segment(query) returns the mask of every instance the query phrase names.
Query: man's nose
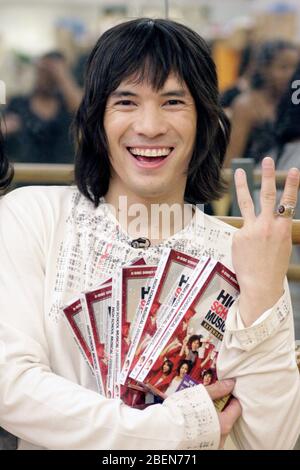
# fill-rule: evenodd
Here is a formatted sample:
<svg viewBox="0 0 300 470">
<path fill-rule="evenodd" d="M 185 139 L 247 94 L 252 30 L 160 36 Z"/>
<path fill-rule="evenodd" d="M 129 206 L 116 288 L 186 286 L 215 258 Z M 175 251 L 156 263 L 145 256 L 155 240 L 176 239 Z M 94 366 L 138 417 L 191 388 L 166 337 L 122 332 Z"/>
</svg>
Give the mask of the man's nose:
<svg viewBox="0 0 300 470">
<path fill-rule="evenodd" d="M 136 134 L 143 135 L 147 137 L 152 138 L 166 133 L 168 128 L 166 119 L 164 115 L 164 111 L 156 106 L 149 106 L 142 109 L 136 114 L 134 123 L 133 124 L 133 128 Z"/>
</svg>

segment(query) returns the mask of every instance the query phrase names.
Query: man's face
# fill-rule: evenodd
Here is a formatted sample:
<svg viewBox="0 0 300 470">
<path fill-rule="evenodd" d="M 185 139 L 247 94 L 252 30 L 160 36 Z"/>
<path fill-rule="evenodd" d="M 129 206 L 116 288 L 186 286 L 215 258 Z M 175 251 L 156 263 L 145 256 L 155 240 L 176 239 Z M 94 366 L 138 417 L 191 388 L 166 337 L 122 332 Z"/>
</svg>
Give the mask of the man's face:
<svg viewBox="0 0 300 470">
<path fill-rule="evenodd" d="M 111 183 L 120 195 L 132 195 L 146 199 L 159 199 L 163 200 L 184 191 L 186 183 L 186 174 L 193 151 L 196 133 L 197 118 L 195 103 L 186 85 L 178 80 L 174 75 L 170 75 L 162 88 L 158 91 L 153 90 L 150 84 L 144 82 L 137 84 L 130 80 L 125 81 L 109 96 L 104 117 L 104 126 L 108 141 L 112 172 Z"/>
</svg>

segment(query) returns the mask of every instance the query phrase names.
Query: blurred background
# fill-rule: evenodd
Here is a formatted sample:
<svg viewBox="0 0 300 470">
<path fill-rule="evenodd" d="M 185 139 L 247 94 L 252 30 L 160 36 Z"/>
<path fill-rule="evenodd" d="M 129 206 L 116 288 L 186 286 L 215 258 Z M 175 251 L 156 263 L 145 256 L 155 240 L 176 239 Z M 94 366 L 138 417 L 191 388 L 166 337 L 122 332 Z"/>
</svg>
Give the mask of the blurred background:
<svg viewBox="0 0 300 470">
<path fill-rule="evenodd" d="M 11 161 L 16 162 L 14 187 L 26 184 L 63 184 L 71 182 L 74 150 L 69 128 L 82 95 L 86 59 L 94 43 L 104 31 L 120 22 L 139 17 L 167 17 L 190 26 L 207 40 L 216 63 L 219 80 L 221 103 L 231 121 L 232 131 L 224 168 L 229 177 L 236 158 L 240 158 L 247 171 L 253 196 L 257 200 L 260 162 L 265 155 L 271 155 L 275 159 L 278 176 L 292 166 L 300 167 L 300 4 L 299 0 L 275 1 L 271 0 L 72 0 L 0 0 L 0 111 L 3 119 L 1 124 L 5 139 L 5 149 Z M 295 318 L 296 338 L 300 340 L 300 246 L 294 248 L 289 279 Z M 214 201 L 206 208 L 207 212 L 217 215 L 239 215 L 231 191 L 220 201 Z M 0 449 L 16 448 L 16 440 L 0 429 Z M 299 208 L 296 217 L 300 219 Z"/>
<path fill-rule="evenodd" d="M 222 90 L 234 81 L 238 72 L 240 54 L 247 44 L 259 43 L 271 39 L 277 38 L 300 42 L 300 5 L 298 0 L 275 1 L 271 0 L 167 0 L 129 0 L 125 1 L 119 0 L 0 0 L 0 77 L 6 82 L 8 96 L 18 93 L 24 94 L 32 89 L 34 77 L 34 62 L 42 55 L 54 50 L 59 51 L 65 55 L 68 65 L 75 68 L 79 66 L 80 58 L 89 51 L 92 44 L 105 30 L 121 21 L 142 16 L 157 17 L 168 16 L 193 28 L 212 44 L 220 73 L 220 86 Z"/>
</svg>

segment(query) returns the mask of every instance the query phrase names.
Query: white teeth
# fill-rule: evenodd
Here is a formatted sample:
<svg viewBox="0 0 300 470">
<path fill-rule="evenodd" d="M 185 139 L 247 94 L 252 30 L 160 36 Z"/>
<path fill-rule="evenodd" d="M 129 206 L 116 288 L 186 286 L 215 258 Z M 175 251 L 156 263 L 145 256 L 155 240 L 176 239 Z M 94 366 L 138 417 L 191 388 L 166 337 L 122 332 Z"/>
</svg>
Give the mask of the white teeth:
<svg viewBox="0 0 300 470">
<path fill-rule="evenodd" d="M 151 157 L 156 157 L 165 156 L 169 155 L 172 149 L 172 148 L 149 149 L 144 148 L 129 148 L 130 151 L 133 155 Z"/>
</svg>

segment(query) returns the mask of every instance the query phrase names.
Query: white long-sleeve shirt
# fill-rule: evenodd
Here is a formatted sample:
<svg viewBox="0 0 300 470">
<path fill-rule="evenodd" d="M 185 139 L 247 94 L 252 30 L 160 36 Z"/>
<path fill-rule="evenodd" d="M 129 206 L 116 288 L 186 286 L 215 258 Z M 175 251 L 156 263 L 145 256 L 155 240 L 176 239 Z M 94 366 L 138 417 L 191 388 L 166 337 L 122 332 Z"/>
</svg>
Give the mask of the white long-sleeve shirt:
<svg viewBox="0 0 300 470">
<path fill-rule="evenodd" d="M 105 398 L 97 394 L 95 380 L 80 353 L 62 317 L 61 308 L 83 290 L 90 288 L 109 276 L 124 263 L 143 254 L 148 263 L 157 263 L 163 246 L 169 246 L 197 257 L 206 254 L 220 261 L 232 270 L 231 245 L 234 229 L 209 216 L 202 216 L 192 228 L 191 224 L 160 245 L 140 250 L 131 247 L 129 238 L 103 203 L 96 208 L 73 187 L 28 187 L 14 191 L 0 200 L 0 425 L 20 438 L 19 448 L 74 449 L 184 449 L 217 448 L 219 443 L 219 421 L 213 405 L 202 385 L 175 393 L 162 404 L 154 405 L 142 411 L 129 408 L 119 400 Z M 243 413 L 234 428 L 234 439 L 241 449 L 292 449 L 300 430 L 300 397 L 299 378 L 294 355 L 293 321 L 287 285 L 285 293 L 275 306 L 267 312 L 251 327 L 245 329 L 237 312 L 238 301 L 229 311 L 223 345 L 218 358 L 219 378 L 236 377 L 235 395 L 242 405 Z"/>
</svg>

